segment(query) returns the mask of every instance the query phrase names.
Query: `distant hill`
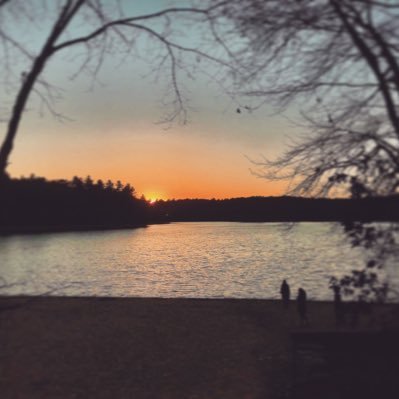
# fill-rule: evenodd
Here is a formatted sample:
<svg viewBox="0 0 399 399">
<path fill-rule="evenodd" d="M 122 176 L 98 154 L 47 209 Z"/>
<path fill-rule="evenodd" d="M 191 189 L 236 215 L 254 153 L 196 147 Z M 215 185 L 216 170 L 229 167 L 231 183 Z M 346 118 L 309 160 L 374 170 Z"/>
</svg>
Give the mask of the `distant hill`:
<svg viewBox="0 0 399 399">
<path fill-rule="evenodd" d="M 180 200 L 158 201 L 151 206 L 150 214 L 154 220 L 185 221 L 226 221 L 259 222 L 308 221 L 366 221 L 370 220 L 381 221 L 399 220 L 399 196 L 380 198 L 356 199 L 317 199 L 297 197 L 283 196 L 281 197 L 260 197 L 238 198 L 219 200 L 190 199 Z"/>
</svg>

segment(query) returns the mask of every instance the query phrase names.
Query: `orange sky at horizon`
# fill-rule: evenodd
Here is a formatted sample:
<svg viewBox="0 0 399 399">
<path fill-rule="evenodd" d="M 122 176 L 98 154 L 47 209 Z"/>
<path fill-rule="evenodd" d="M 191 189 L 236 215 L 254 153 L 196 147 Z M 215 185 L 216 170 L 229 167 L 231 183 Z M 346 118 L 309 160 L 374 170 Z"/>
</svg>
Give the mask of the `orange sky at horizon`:
<svg viewBox="0 0 399 399">
<path fill-rule="evenodd" d="M 276 196 L 285 194 L 288 182 L 272 181 L 260 178 L 249 170 L 257 167 L 248 159 L 259 160 L 263 157 L 274 159 L 283 153 L 286 148 L 285 139 L 295 131 L 287 120 L 279 116 L 270 116 L 263 110 L 253 113 L 237 113 L 235 104 L 221 105 L 216 101 L 210 106 L 205 106 L 190 114 L 192 120 L 185 126 L 174 123 L 168 130 L 155 122 L 160 110 L 149 101 L 141 103 L 119 90 L 108 92 L 101 88 L 99 96 L 95 93 L 75 94 L 64 105 L 65 113 L 75 119 L 61 123 L 51 116 L 39 117 L 35 111 L 25 113 L 10 161 L 9 173 L 15 177 L 33 174 L 51 179 L 70 179 L 74 176 L 85 177 L 89 175 L 94 179 L 120 181 L 132 184 L 139 196 L 144 195 L 147 199 L 224 198 L 258 196 Z"/>
<path fill-rule="evenodd" d="M 85 178 L 88 174 L 94 179 L 121 181 L 132 185 L 136 190 L 138 196 L 144 195 L 148 199 L 162 199 L 213 198 L 220 199 L 238 197 L 284 195 L 287 182 L 270 182 L 251 173 L 250 169 L 255 167 L 246 157 L 255 158 L 261 154 L 267 153 L 267 146 L 262 147 L 261 142 L 267 144 L 269 140 L 258 139 L 248 143 L 239 136 L 230 138 L 222 131 L 218 133 L 202 134 L 196 131 L 194 125 L 183 128 L 177 126 L 167 131 L 154 124 L 143 125 L 138 128 L 139 132 L 115 131 L 99 133 L 83 132 L 73 124 L 54 125 L 59 134 L 51 134 L 38 128 L 43 125 L 43 120 L 34 120 L 24 123 L 23 131 L 17 141 L 9 171 L 13 177 L 28 176 L 32 173 L 51 179 L 71 179 L 74 175 Z M 27 125 L 35 127 L 36 132 L 32 133 L 26 130 Z"/>
<path fill-rule="evenodd" d="M 91 73 L 79 73 L 76 77 L 78 47 L 57 54 L 46 66 L 42 76 L 58 90 L 52 104 L 54 110 L 68 118 L 60 123 L 33 92 L 30 97 L 17 135 L 8 170 L 12 177 L 28 176 L 32 174 L 50 179 L 70 179 L 74 176 L 85 177 L 89 175 L 94 179 L 120 181 L 131 184 L 136 190 L 138 196 L 144 195 L 148 199 L 222 198 L 285 195 L 287 182 L 268 181 L 253 174 L 250 169 L 255 168 L 248 158 L 258 160 L 263 158 L 275 159 L 286 150 L 286 138 L 298 135 L 298 127 L 280 115 L 275 115 L 275 110 L 269 103 L 253 112 L 247 110 L 250 99 L 232 99 L 216 78 L 225 76 L 216 65 L 192 61 L 193 69 L 178 69 L 177 78 L 188 112 L 189 123 L 183 126 L 175 120 L 168 130 L 156 122 L 171 110 L 166 104 L 174 101 L 173 93 L 170 93 L 170 72 L 167 68 L 158 80 L 149 71 L 158 65 L 157 47 L 145 35 L 139 36 L 135 48 L 140 56 L 121 61 L 122 55 L 107 56 L 94 82 Z M 50 18 L 31 31 L 14 25 L 16 38 L 25 42 L 32 54 L 36 54 L 44 34 L 50 27 Z M 182 27 L 186 33 L 182 44 L 195 47 L 199 43 L 198 30 L 189 28 L 184 20 L 175 22 L 177 34 Z M 153 0 L 140 3 L 123 2 L 129 11 L 147 12 L 163 8 L 162 1 Z M 11 111 L 16 92 L 3 90 L 2 106 Z M 20 72 L 29 69 L 30 60 L 26 60 L 15 66 L 15 88 L 20 84 Z M 296 110 L 292 108 L 287 111 L 289 119 L 294 119 Z M 0 133 L 1 141 L 7 126 L 2 123 Z M 187 77 L 189 71 L 195 78 Z"/>
</svg>

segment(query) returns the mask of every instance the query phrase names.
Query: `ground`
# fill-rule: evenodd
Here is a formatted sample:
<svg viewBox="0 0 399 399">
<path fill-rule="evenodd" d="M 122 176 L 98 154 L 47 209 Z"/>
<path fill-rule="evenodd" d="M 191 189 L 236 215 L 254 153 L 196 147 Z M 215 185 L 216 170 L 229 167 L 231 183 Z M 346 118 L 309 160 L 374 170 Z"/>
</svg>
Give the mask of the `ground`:
<svg viewBox="0 0 399 399">
<path fill-rule="evenodd" d="M 2 399 L 68 398 L 203 399 L 238 398 L 242 399 L 285 398 L 292 394 L 293 371 L 291 334 L 294 330 L 329 331 L 335 328 L 333 304 L 326 302 L 311 302 L 308 307 L 310 327 L 299 328 L 295 304 L 285 309 L 280 301 L 264 300 L 204 299 L 166 299 L 132 298 L 0 297 L 0 390 Z"/>
</svg>

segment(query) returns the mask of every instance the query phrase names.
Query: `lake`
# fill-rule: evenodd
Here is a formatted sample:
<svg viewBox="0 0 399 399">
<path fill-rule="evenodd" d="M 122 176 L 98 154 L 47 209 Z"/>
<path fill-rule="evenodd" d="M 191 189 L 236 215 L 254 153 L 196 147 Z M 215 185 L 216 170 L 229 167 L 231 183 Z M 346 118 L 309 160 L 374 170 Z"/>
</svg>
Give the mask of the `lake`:
<svg viewBox="0 0 399 399">
<path fill-rule="evenodd" d="M 310 299 L 332 299 L 332 293 L 328 286 L 330 275 L 339 275 L 362 265 L 363 255 L 359 249 L 355 250 L 346 242 L 340 225 L 333 223 L 299 223 L 293 226 L 281 223 L 188 222 L 157 225 L 131 230 L 62 233 L 0 237 L 0 275 L 12 286 L 1 290 L 1 294 L 33 294 L 99 296 L 189 297 L 234 298 L 278 298 L 280 285 L 283 278 L 287 278 L 294 296 L 299 287 L 305 288 Z"/>
</svg>

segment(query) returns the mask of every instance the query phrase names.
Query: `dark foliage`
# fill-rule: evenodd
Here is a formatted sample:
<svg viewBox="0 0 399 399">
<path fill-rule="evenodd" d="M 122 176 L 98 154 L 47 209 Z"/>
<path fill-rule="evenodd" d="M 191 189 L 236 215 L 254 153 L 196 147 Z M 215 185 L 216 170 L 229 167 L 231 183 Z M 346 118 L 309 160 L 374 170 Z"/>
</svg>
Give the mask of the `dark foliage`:
<svg viewBox="0 0 399 399">
<path fill-rule="evenodd" d="M 365 266 L 362 270 L 353 270 L 351 274 L 339 279 L 332 276 L 330 283 L 332 288 L 337 286 L 341 286 L 345 295 L 350 296 L 364 302 L 372 300 L 379 302 L 385 302 L 389 289 L 388 282 L 385 278 L 381 278 L 384 274 L 384 266 L 390 260 L 397 258 L 398 254 L 398 248 L 395 242 L 395 237 L 398 233 L 398 223 L 396 218 L 392 218 L 390 223 L 381 224 L 371 223 L 364 223 L 357 221 L 347 221 L 344 225 L 345 231 L 353 247 L 357 247 L 364 248 L 365 252 L 368 256 Z"/>
<path fill-rule="evenodd" d="M 399 220 L 399 197 L 395 196 L 384 198 L 350 199 L 315 199 L 284 196 L 286 197 L 261 197 L 239 198 L 220 200 L 191 199 L 181 200 L 158 201 L 150 207 L 152 218 L 156 220 L 183 221 L 232 221 L 255 222 L 281 222 L 304 221 L 343 221 L 348 225 L 358 221 L 386 221 Z"/>
<path fill-rule="evenodd" d="M 147 202 L 134 197 L 134 189 L 128 184 L 123 186 L 119 181 L 115 184 L 109 181 L 104 184 L 101 180 L 94 182 L 89 176 L 85 179 L 74 177 L 71 182 L 66 180 L 48 181 L 43 178 L 32 176 L 28 178 L 11 179 L 0 185 L 0 231 L 7 232 L 25 232 L 90 229 L 133 227 L 146 224 L 147 220 Z"/>
</svg>

